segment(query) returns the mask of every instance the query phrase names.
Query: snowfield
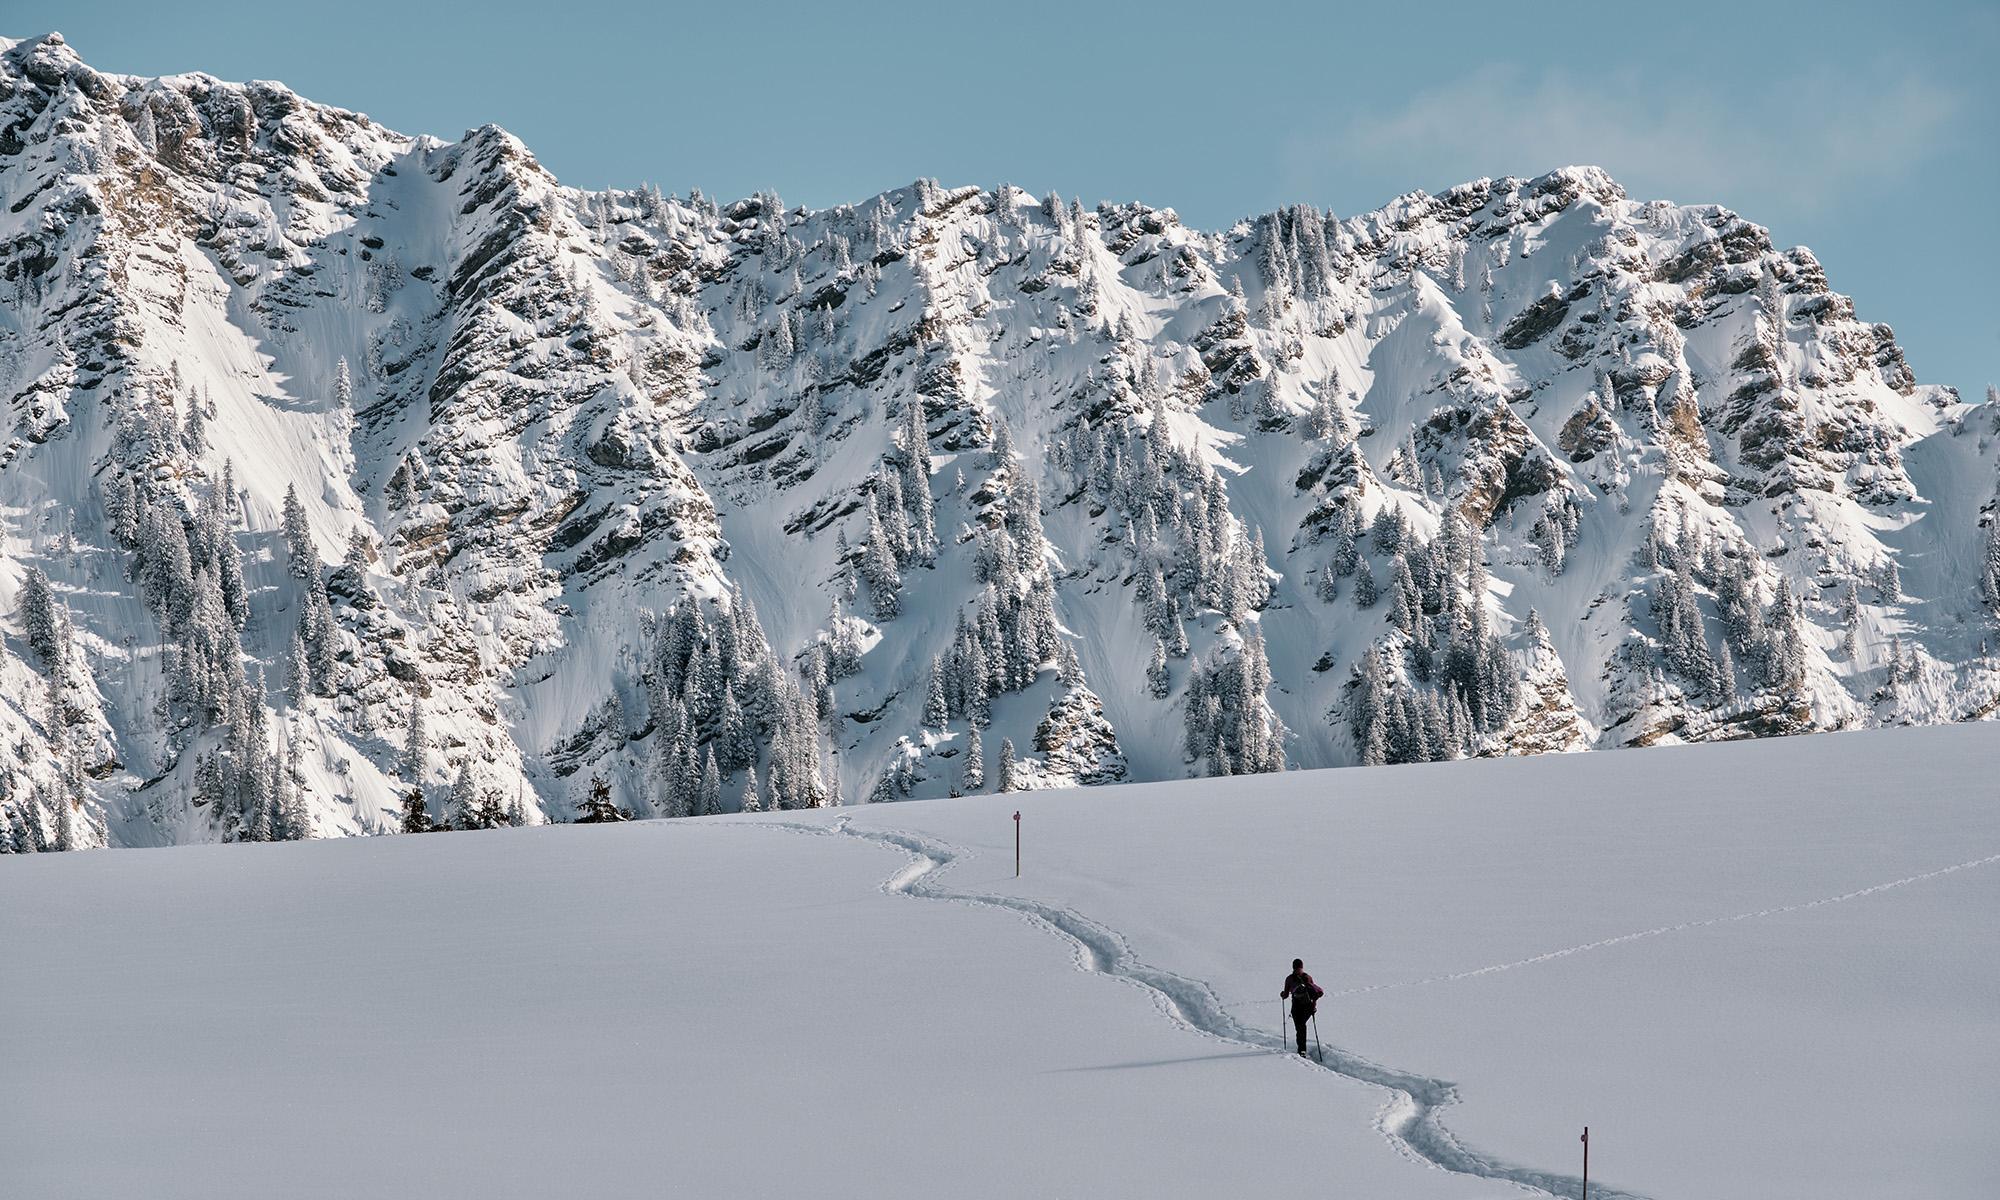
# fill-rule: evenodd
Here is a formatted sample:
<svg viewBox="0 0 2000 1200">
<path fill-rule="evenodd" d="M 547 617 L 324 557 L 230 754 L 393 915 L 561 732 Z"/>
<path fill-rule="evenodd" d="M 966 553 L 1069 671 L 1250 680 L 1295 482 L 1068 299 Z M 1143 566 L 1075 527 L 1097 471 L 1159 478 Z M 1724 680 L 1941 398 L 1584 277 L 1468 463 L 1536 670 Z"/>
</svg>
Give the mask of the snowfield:
<svg viewBox="0 0 2000 1200">
<path fill-rule="evenodd" d="M 1987 1197 L 2000 1170 L 2000 810 L 1991 793 L 1994 729 L 1981 724 L 1629 752 L 1320 772 L 870 806 L 831 812 L 0 860 L 1 1127 L 0 1191 L 11 1196 L 1240 1196 L 1274 1192 L 1403 1197 L 1576 1194 L 1580 1126 L 1592 1128 L 1592 1194 L 1712 1198 Z M 1329 992 L 1319 1017 L 1324 1066 L 1278 1051 L 1278 987 L 1295 953 Z M 1025 874 L 1014 879 L 1011 812 L 1023 812 Z"/>
</svg>

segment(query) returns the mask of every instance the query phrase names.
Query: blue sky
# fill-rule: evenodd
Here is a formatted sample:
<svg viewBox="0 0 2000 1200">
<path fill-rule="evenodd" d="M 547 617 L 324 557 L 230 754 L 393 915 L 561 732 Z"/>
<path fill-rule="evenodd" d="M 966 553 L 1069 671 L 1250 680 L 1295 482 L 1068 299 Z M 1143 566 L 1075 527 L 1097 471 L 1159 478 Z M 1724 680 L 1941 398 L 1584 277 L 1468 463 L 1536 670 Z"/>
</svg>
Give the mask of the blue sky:
<svg viewBox="0 0 2000 1200">
<path fill-rule="evenodd" d="M 0 33 L 17 37 L 57 28 L 99 69 L 152 75 L 199 69 L 229 79 L 276 78 L 317 100 L 362 110 L 394 128 L 449 137 L 489 120 L 515 131 L 563 181 L 589 188 L 649 181 L 676 193 L 697 186 L 725 200 L 768 187 L 810 206 L 857 200 L 926 174 L 949 184 L 1013 182 L 1037 191 L 1170 206 L 1201 227 L 1300 200 L 1351 215 L 1415 188 L 1435 191 L 1478 175 L 1532 174 L 1569 162 L 1598 163 L 1640 197 L 1726 204 L 1770 228 L 1780 244 L 1810 244 L 1864 319 L 1893 323 L 1920 378 L 1978 395 L 2000 368 L 2000 5 L 1985 3 L 1468 4 L 1153 3 L 764 3 L 692 6 L 496 0 L 480 5 L 358 0 L 307 8 L 241 0 L 9 0 L 0 13 Z"/>
</svg>

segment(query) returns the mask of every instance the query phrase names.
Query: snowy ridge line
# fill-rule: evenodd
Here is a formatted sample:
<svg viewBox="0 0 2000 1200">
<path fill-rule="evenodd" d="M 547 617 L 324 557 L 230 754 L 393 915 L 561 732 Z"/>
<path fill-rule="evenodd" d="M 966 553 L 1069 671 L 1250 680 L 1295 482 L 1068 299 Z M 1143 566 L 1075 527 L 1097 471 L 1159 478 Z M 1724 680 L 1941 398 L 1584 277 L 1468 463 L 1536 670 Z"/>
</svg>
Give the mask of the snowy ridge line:
<svg viewBox="0 0 2000 1200">
<path fill-rule="evenodd" d="M 1396 989 L 1457 981 L 1488 975 L 1659 936 L 1802 911 L 1845 902 L 1987 865 L 2000 863 L 2000 854 L 1994 854 L 1829 897 L 1695 921 L 1657 927 L 1556 950 L 1517 960 L 1464 971 L 1393 983 L 1376 984 L 1329 993 L 1329 998 L 1338 998 Z"/>
<path fill-rule="evenodd" d="M 938 887 L 937 878 L 967 853 L 930 838 L 908 832 L 855 830 L 845 815 L 829 826 L 773 822 L 764 826 L 795 832 L 842 836 L 896 847 L 914 858 L 881 884 L 882 891 L 918 898 L 949 901 L 1008 910 L 1072 942 L 1079 969 L 1123 980 L 1147 990 L 1172 1021 L 1194 1032 L 1232 1044 L 1291 1055 L 1289 1041 L 1237 1021 L 1206 983 L 1140 963 L 1120 934 L 1072 910 L 1014 896 L 951 891 Z M 1465 1145 L 1442 1124 L 1442 1112 L 1460 1099 L 1455 1083 L 1397 1070 L 1328 1044 L 1319 1063 L 1297 1061 L 1392 1093 L 1376 1121 L 1376 1128 L 1404 1156 L 1437 1169 L 1559 1197 L 1582 1197 L 1582 1181 L 1577 1177 L 1508 1164 Z M 1640 1196 L 1598 1183 L 1590 1193 L 1608 1200 L 1641 1200 Z"/>
</svg>

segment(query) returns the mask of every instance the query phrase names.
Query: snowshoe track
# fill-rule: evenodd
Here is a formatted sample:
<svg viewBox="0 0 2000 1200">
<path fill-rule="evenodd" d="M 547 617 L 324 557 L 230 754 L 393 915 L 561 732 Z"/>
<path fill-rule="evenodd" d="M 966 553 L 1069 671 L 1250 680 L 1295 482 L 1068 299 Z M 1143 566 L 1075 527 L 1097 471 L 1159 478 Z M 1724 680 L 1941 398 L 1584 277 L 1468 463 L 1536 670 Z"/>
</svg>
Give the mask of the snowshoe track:
<svg viewBox="0 0 2000 1200">
<path fill-rule="evenodd" d="M 1287 1040 L 1263 1030 L 1248 1027 L 1231 1015 L 1207 983 L 1141 963 L 1120 934 L 1073 910 L 1015 896 L 946 890 L 938 878 L 967 852 L 930 838 L 902 831 L 854 829 L 846 816 L 829 825 L 784 823 L 775 827 L 822 835 L 836 835 L 892 846 L 912 856 L 912 861 L 882 883 L 883 892 L 1006 910 L 1071 942 L 1079 969 L 1119 979 L 1146 990 L 1169 1019 L 1186 1029 L 1229 1044 L 1284 1053 L 1288 1061 L 1384 1089 L 1392 1094 L 1376 1119 L 1376 1128 L 1406 1157 L 1430 1167 L 1553 1196 L 1575 1198 L 1583 1194 L 1579 1177 L 1509 1164 L 1465 1145 L 1444 1126 L 1441 1113 L 1460 1098 L 1454 1083 L 1390 1068 L 1328 1043 L 1321 1062 L 1296 1056 Z M 1642 1200 L 1636 1195 L 1593 1182 L 1589 1194 L 1608 1200 Z"/>
<path fill-rule="evenodd" d="M 1329 998 L 1346 997 L 1381 991 L 1458 981 L 1502 972 L 1660 936 L 1803 911 L 1851 901 L 1971 869 L 2000 863 L 2000 853 L 1962 862 L 1839 894 L 1796 903 L 1646 929 L 1572 946 L 1508 962 L 1468 970 L 1393 983 L 1382 983 L 1330 993 Z"/>
</svg>

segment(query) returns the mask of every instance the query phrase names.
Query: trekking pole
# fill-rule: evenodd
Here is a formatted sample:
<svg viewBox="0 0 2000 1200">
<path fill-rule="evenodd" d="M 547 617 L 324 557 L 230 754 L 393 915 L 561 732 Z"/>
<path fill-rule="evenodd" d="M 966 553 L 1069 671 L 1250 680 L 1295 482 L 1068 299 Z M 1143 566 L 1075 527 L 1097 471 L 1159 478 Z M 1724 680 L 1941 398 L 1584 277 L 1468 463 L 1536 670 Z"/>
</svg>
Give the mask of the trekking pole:
<svg viewBox="0 0 2000 1200">
<path fill-rule="evenodd" d="M 1323 1064 L 1323 1053 L 1317 1028 L 1316 1008 L 1312 1015 L 1312 1021 L 1315 1056 L 1315 1061 Z"/>
</svg>

